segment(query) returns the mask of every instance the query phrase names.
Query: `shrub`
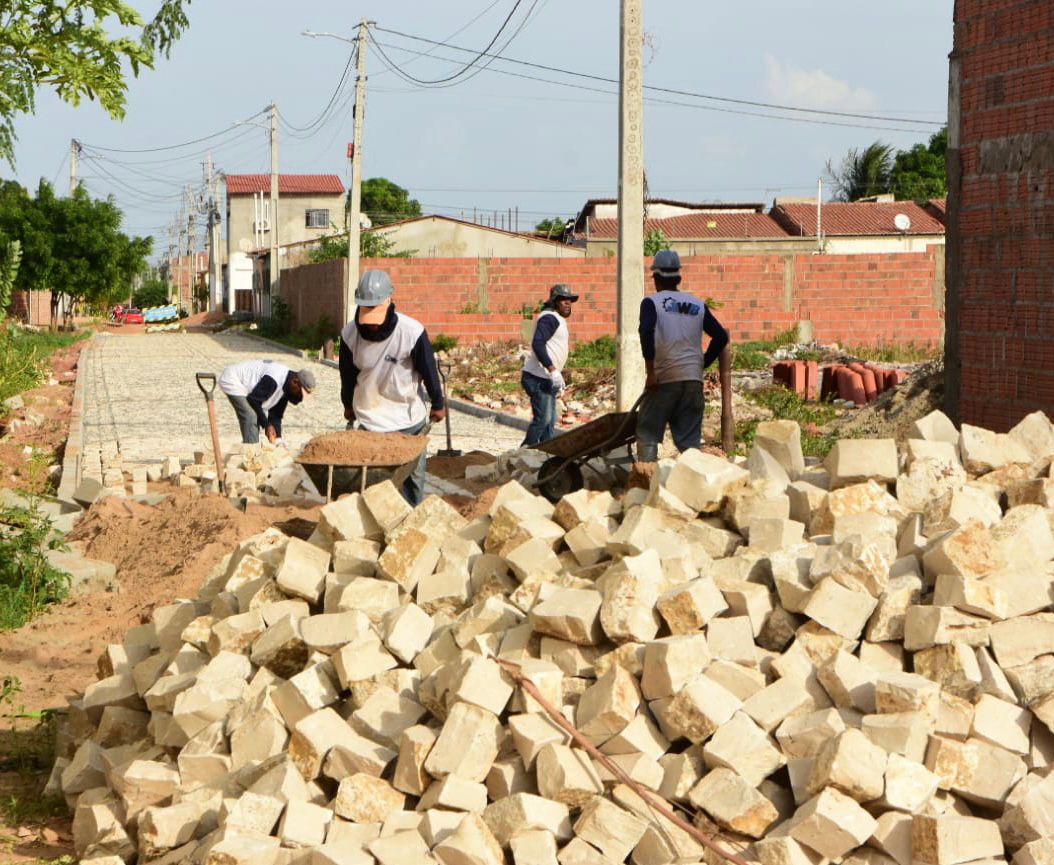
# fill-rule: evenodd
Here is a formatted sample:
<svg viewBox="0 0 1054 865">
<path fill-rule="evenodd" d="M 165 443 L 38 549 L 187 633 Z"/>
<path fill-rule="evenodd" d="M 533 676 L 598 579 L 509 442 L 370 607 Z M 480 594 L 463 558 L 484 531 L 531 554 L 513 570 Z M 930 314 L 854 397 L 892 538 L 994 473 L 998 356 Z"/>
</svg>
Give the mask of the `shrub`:
<svg viewBox="0 0 1054 865">
<path fill-rule="evenodd" d="M 168 303 L 168 285 L 162 280 L 151 280 L 146 282 L 132 295 L 132 305 L 141 309 L 164 305 Z"/>
<path fill-rule="evenodd" d="M 432 340 L 432 344 L 434 352 L 443 352 L 453 350 L 458 344 L 458 338 L 454 336 L 442 333 L 438 333 Z"/>
<path fill-rule="evenodd" d="M 0 629 L 19 628 L 37 614 L 44 605 L 63 599 L 68 591 L 69 575 L 51 565 L 45 555 L 46 551 L 63 548 L 62 541 L 51 538 L 51 520 L 36 508 L 16 507 L 0 508 Z"/>
<path fill-rule="evenodd" d="M 569 354 L 567 366 L 572 367 L 611 367 L 615 366 L 617 354 L 617 343 L 614 337 L 607 334 L 592 341 L 577 344 Z"/>
</svg>

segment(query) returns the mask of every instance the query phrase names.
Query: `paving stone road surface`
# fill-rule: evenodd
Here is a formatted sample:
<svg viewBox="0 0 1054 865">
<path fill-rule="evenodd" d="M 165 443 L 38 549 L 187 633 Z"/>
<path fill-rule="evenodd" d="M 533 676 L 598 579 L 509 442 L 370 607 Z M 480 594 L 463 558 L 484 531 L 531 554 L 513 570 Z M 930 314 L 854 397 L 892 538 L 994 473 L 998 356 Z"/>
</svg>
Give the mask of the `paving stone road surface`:
<svg viewBox="0 0 1054 865">
<path fill-rule="evenodd" d="M 288 406 L 284 420 L 284 439 L 294 452 L 315 434 L 344 428 L 338 370 L 270 347 L 261 342 L 239 334 L 163 333 L 135 335 L 97 335 L 82 355 L 84 383 L 82 428 L 84 452 L 121 453 L 125 465 L 154 463 L 169 455 L 187 459 L 197 450 L 211 450 L 206 403 L 195 382 L 195 372 L 219 373 L 228 364 L 254 358 L 273 358 L 294 369 L 309 364 L 319 378 L 316 392 L 299 406 Z M 519 446 L 524 432 L 495 422 L 452 410 L 451 419 L 453 446 L 465 452 L 479 449 L 496 455 Z M 241 440 L 234 412 L 226 398 L 217 390 L 216 405 L 222 449 L 227 452 Z M 445 447 L 445 430 L 440 423 L 430 433 L 429 454 Z"/>
</svg>

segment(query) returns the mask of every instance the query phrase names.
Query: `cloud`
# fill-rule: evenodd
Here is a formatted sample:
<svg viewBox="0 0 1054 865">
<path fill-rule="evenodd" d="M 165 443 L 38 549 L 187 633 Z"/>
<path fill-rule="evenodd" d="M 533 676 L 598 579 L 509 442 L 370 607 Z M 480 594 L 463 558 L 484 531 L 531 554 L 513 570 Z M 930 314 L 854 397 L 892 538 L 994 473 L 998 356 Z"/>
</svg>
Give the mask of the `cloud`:
<svg viewBox="0 0 1054 865">
<path fill-rule="evenodd" d="M 877 95 L 865 88 L 854 88 L 847 82 L 837 79 L 820 69 L 806 70 L 781 61 L 771 55 L 766 55 L 766 88 L 771 99 L 778 102 L 800 107 L 864 111 L 877 109 Z"/>
</svg>

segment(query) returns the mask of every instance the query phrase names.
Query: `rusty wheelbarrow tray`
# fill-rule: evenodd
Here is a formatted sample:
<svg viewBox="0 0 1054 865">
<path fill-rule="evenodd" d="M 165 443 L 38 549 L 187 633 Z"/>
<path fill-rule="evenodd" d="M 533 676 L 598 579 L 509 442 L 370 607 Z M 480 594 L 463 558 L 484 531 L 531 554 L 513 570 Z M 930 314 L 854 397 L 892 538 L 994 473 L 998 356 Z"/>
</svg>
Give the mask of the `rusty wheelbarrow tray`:
<svg viewBox="0 0 1054 865">
<path fill-rule="evenodd" d="M 533 446 L 536 450 L 553 455 L 538 469 L 538 490 L 550 501 L 555 502 L 567 494 L 580 489 L 585 485 L 581 466 L 596 456 L 607 456 L 610 452 L 631 444 L 636 441 L 637 412 L 643 394 L 627 412 L 608 413 L 580 426 L 562 433 L 546 441 Z"/>
<path fill-rule="evenodd" d="M 390 480 L 398 487 L 411 475 L 418 461 L 420 454 L 427 447 L 428 441 L 427 431 L 431 425 L 427 425 L 420 437 L 420 447 L 416 456 L 405 462 L 397 464 L 382 462 L 367 461 L 352 463 L 342 463 L 314 460 L 308 458 L 298 457 L 296 461 L 302 466 L 320 493 L 324 495 L 327 502 L 342 495 L 354 492 L 361 492 L 370 486 Z"/>
</svg>

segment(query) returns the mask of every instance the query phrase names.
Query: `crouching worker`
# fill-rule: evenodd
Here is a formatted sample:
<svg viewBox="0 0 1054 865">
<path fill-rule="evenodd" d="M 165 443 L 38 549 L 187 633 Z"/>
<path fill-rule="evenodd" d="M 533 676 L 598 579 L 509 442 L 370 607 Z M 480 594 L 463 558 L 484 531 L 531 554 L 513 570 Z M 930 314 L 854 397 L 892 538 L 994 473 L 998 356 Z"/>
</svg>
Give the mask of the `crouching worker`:
<svg viewBox="0 0 1054 865">
<path fill-rule="evenodd" d="M 355 292 L 355 317 L 341 332 L 339 362 L 342 404 L 349 429 L 357 421 L 364 430 L 388 433 L 423 434 L 428 423 L 441 421 L 447 412 L 433 349 L 426 330 L 420 322 L 397 311 L 391 298 L 394 288 L 388 273 L 380 270 L 367 270 L 361 277 Z M 403 484 L 402 495 L 412 507 L 420 504 L 424 496 L 427 448 L 425 447 L 412 473 Z"/>
<path fill-rule="evenodd" d="M 267 360 L 250 360 L 227 366 L 216 383 L 232 404 L 238 419 L 243 443 L 259 443 L 259 430 L 263 429 L 269 443 L 281 443 L 283 415 L 288 404 L 298 405 L 316 386 L 316 377 L 310 369 L 294 371 L 279 363 Z"/>
</svg>

